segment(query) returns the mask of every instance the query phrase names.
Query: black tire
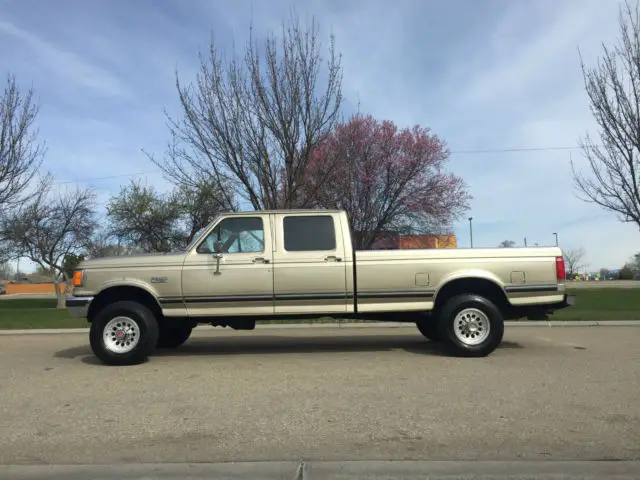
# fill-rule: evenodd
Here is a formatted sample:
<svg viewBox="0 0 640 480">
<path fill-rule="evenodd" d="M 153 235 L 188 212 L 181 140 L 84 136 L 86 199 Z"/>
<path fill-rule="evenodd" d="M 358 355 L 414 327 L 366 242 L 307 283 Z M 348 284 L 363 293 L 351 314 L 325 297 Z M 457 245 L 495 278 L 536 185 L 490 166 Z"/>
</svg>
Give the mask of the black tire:
<svg viewBox="0 0 640 480">
<path fill-rule="evenodd" d="M 145 306 L 133 301 L 120 301 L 107 305 L 101 310 L 97 312 L 92 321 L 90 331 L 90 344 L 95 355 L 106 365 L 132 365 L 144 362 L 153 352 L 158 340 L 159 330 L 157 321 L 153 313 Z M 139 333 L 136 343 L 134 347 L 125 352 L 119 353 L 108 347 L 107 342 L 113 344 L 109 339 L 105 340 L 106 328 L 110 321 L 117 317 L 123 317 L 127 319 L 123 323 L 129 322 L 129 325 L 135 325 Z M 113 341 L 117 340 L 114 332 Z"/>
<path fill-rule="evenodd" d="M 190 336 L 192 332 L 192 325 L 186 325 L 177 321 L 166 321 L 160 323 L 159 330 L 159 336 L 156 348 L 162 349 L 166 347 L 168 349 L 180 347 Z"/>
<path fill-rule="evenodd" d="M 454 355 L 464 357 L 484 357 L 493 352 L 501 343 L 504 333 L 504 318 L 498 307 L 491 300 L 476 294 L 461 294 L 449 299 L 441 310 L 438 319 L 438 328 L 440 336 Z M 457 335 L 454 325 L 456 321 L 465 321 L 457 316 L 466 309 L 468 317 L 473 321 L 475 326 L 481 328 L 471 332 L 461 332 Z M 487 334 L 486 327 L 482 327 L 487 322 L 489 327 Z"/>
<path fill-rule="evenodd" d="M 416 323 L 418 329 L 423 336 L 429 340 L 435 342 L 441 341 L 441 336 L 439 331 L 437 322 L 435 318 L 426 318 L 421 320 Z"/>
</svg>

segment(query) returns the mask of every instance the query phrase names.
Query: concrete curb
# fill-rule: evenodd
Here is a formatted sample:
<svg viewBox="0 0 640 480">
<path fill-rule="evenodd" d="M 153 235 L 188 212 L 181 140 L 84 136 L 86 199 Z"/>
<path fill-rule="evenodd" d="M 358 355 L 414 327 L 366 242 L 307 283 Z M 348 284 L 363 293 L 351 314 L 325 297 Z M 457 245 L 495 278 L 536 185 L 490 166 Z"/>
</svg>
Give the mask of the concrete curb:
<svg viewBox="0 0 640 480">
<path fill-rule="evenodd" d="M 310 461 L 263 461 L 215 463 L 137 463 L 110 465 L 99 464 L 91 465 L 82 464 L 54 465 L 0 465 L 0 474 L 4 478 L 22 479 L 65 478 L 72 480 L 88 478 L 100 478 L 106 480 L 130 480 L 146 478 L 178 479 L 233 478 L 238 480 L 259 478 L 266 479 L 298 478 L 387 479 L 422 478 L 440 479 L 463 478 L 488 478 L 499 480 L 518 478 L 530 478 L 549 479 L 553 478 L 578 479 L 597 479 L 602 478 L 637 479 L 640 472 L 640 462 L 636 460 L 481 460 L 477 461 L 463 460 L 428 461 L 418 460 L 363 460 L 349 461 L 314 460 Z"/>
<path fill-rule="evenodd" d="M 278 329 L 329 328 L 347 329 L 368 328 L 416 328 L 413 323 L 380 322 L 370 323 L 337 323 L 291 324 L 268 324 L 258 325 L 255 329 L 262 330 Z M 505 322 L 505 326 L 510 327 L 599 327 L 629 326 L 640 327 L 640 320 L 625 320 L 615 321 L 509 321 Z M 0 336 L 5 335 L 37 335 L 60 334 L 89 334 L 89 328 L 71 328 L 63 329 L 30 329 L 0 330 Z M 204 330 L 196 330 L 196 332 L 201 332 Z"/>
</svg>

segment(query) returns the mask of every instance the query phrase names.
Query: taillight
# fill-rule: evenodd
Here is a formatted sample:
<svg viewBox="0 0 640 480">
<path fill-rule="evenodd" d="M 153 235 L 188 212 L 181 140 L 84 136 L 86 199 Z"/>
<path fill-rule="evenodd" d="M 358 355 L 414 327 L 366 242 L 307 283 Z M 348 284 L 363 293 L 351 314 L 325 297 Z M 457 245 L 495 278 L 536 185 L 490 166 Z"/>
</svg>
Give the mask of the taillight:
<svg viewBox="0 0 640 480">
<path fill-rule="evenodd" d="M 565 269 L 565 263 L 563 257 L 556 257 L 556 272 L 557 280 L 565 280 L 566 276 Z"/>
</svg>

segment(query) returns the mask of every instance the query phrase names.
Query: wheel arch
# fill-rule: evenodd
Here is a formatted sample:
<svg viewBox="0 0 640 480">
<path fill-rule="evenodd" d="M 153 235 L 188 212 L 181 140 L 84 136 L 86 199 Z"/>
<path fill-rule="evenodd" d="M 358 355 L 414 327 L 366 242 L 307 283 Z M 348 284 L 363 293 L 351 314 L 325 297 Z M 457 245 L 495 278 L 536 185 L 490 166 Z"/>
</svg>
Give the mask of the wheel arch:
<svg viewBox="0 0 640 480">
<path fill-rule="evenodd" d="M 448 280 L 437 290 L 434 300 L 434 311 L 440 310 L 446 303 L 450 299 L 457 295 L 464 294 L 475 294 L 484 297 L 492 302 L 502 311 L 508 310 L 509 304 L 509 300 L 503 287 L 494 279 L 488 278 L 484 276 L 466 276 Z"/>
<path fill-rule="evenodd" d="M 155 295 L 151 292 L 143 287 L 136 285 L 110 285 L 99 292 L 90 303 L 87 315 L 87 319 L 90 323 L 97 312 L 105 306 L 112 303 L 125 300 L 138 302 L 151 310 L 158 321 L 162 316 L 162 309 Z"/>
</svg>

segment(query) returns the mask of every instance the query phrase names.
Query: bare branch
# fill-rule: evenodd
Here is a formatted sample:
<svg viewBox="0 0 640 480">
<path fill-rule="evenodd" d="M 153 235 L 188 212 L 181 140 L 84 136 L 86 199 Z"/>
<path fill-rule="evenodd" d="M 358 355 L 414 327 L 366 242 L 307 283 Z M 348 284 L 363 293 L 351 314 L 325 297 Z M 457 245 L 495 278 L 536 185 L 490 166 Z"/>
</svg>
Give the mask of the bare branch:
<svg viewBox="0 0 640 480">
<path fill-rule="evenodd" d="M 612 49 L 603 45 L 603 56 L 594 68 L 587 68 L 582 61 L 582 68 L 586 91 L 590 101 L 590 109 L 600 129 L 600 145 L 596 145 L 589 135 L 580 143 L 587 162 L 588 173 L 578 172 L 572 162 L 573 176 L 580 198 L 616 213 L 623 222 L 634 222 L 640 229 L 640 11 L 637 5 L 633 10 L 627 2 L 626 8 L 620 10 L 619 19 L 621 39 Z"/>
<path fill-rule="evenodd" d="M 177 79 L 176 84 L 183 112 L 181 120 L 168 119 L 171 141 L 163 159 L 150 158 L 163 172 L 167 179 L 177 185 L 195 186 L 202 177 L 215 182 L 222 193 L 226 209 L 236 208 L 234 193 L 257 209 L 302 207 L 311 202 L 301 184 L 304 172 L 310 161 L 313 147 L 329 133 L 336 122 L 342 99 L 341 88 L 342 75 L 339 57 L 334 53 L 334 40 L 332 36 L 324 73 L 317 27 L 314 21 L 305 31 L 293 13 L 288 23 L 283 22 L 280 37 L 270 34 L 261 49 L 251 34 L 242 57 L 237 57 L 234 51 L 230 59 L 226 59 L 212 39 L 207 56 L 201 56 L 199 73 L 195 83 L 185 86 Z M 327 75 L 321 86 L 319 80 L 321 72 Z"/>
<path fill-rule="evenodd" d="M 25 94 L 21 93 L 13 76 L 8 75 L 3 95 L 0 99 L 0 212 L 5 212 L 10 208 L 25 200 L 24 192 L 41 165 L 45 147 L 37 142 L 37 131 L 34 126 L 38 111 L 38 107 L 33 100 L 33 90 L 28 90 Z"/>
<path fill-rule="evenodd" d="M 581 270 L 585 268 L 587 264 L 585 262 L 586 251 L 582 248 L 576 248 L 572 249 L 568 249 L 563 251 L 563 255 L 566 267 L 567 273 L 569 278 L 573 278 Z"/>
</svg>

